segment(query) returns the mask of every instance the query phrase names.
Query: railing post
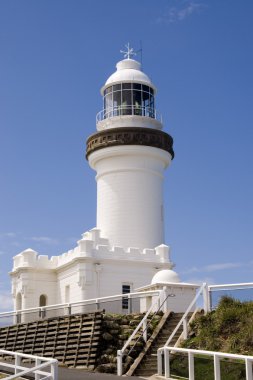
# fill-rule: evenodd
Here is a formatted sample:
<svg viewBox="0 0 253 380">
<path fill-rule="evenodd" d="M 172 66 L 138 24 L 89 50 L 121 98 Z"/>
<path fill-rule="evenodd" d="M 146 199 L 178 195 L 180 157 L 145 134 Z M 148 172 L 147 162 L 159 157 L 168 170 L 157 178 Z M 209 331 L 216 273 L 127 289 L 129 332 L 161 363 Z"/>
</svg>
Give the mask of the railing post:
<svg viewBox="0 0 253 380">
<path fill-rule="evenodd" d="M 161 349 L 158 349 L 157 354 L 157 364 L 158 376 L 162 376 L 163 370 L 162 359 L 163 351 L 164 353 L 163 349 L 159 348 Z"/>
<path fill-rule="evenodd" d="M 68 315 L 71 315 L 71 304 L 68 304 L 67 308 L 68 312 Z"/>
<path fill-rule="evenodd" d="M 52 380 L 58 380 L 58 363 L 56 360 L 55 362 L 51 364 L 51 370 Z"/>
<path fill-rule="evenodd" d="M 122 352 L 123 351 L 119 350 L 117 352 L 117 374 L 118 376 L 122 376 L 123 371 L 122 364 L 123 364 L 122 361 Z"/>
<path fill-rule="evenodd" d="M 41 360 L 38 358 L 36 358 L 35 361 L 35 365 L 38 366 L 41 364 Z M 40 380 L 40 374 L 38 374 L 35 370 L 35 380 Z"/>
<path fill-rule="evenodd" d="M 187 339 L 188 335 L 188 324 L 186 316 L 183 320 L 183 335 L 184 339 Z"/>
<path fill-rule="evenodd" d="M 246 380 L 251 380 L 253 379 L 252 374 L 252 362 L 251 360 L 246 358 L 245 360 L 246 374 Z"/>
<path fill-rule="evenodd" d="M 210 311 L 209 298 L 209 294 L 208 287 L 207 283 L 203 283 L 203 296 L 204 306 L 204 310 L 205 314 L 209 312 Z"/>
<path fill-rule="evenodd" d="M 195 380 L 194 367 L 194 356 L 192 352 L 188 352 L 188 362 L 189 376 L 189 380 Z"/>
<path fill-rule="evenodd" d="M 220 371 L 220 359 L 218 355 L 214 354 L 214 379 L 217 380 L 221 380 Z"/>
<path fill-rule="evenodd" d="M 165 378 L 168 379 L 169 379 L 170 375 L 170 358 L 169 351 L 165 346 L 164 351 L 164 366 Z"/>
<path fill-rule="evenodd" d="M 142 329 L 143 327 L 143 338 L 146 343 L 147 341 L 147 319 L 144 319 Z"/>
<path fill-rule="evenodd" d="M 99 306 L 100 307 L 98 299 L 96 299 L 96 310 L 99 310 Z"/>
<path fill-rule="evenodd" d="M 16 374 L 21 370 L 18 368 L 17 367 L 21 365 L 21 358 L 17 353 L 15 356 L 15 374 Z"/>
<path fill-rule="evenodd" d="M 133 313 L 132 312 L 132 299 L 130 295 L 128 295 L 129 310 L 129 314 Z"/>
</svg>

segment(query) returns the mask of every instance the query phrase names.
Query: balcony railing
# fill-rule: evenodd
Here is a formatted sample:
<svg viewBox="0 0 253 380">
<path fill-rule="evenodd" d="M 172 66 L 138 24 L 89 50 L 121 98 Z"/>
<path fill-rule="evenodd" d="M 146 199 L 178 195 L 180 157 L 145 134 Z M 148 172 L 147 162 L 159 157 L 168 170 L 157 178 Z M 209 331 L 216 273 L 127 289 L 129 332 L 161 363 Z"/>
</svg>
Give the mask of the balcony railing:
<svg viewBox="0 0 253 380">
<path fill-rule="evenodd" d="M 96 116 L 96 123 L 98 123 L 106 119 L 118 116 L 123 116 L 130 115 L 146 117 L 152 118 L 159 121 L 160 122 L 162 122 L 162 117 L 154 108 L 148 107 L 144 107 L 133 105 L 122 105 L 120 106 L 114 107 L 106 109 L 101 110 Z"/>
</svg>

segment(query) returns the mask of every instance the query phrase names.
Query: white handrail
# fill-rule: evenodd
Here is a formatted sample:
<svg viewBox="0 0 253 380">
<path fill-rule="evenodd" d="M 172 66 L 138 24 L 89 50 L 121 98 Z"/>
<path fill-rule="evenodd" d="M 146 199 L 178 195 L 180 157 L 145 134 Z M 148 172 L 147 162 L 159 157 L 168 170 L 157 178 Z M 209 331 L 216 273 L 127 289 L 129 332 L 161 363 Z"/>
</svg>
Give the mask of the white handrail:
<svg viewBox="0 0 253 380">
<path fill-rule="evenodd" d="M 145 106 L 137 106 L 133 104 L 131 105 L 123 105 L 114 107 L 110 107 L 107 109 L 103 109 L 97 113 L 96 118 L 96 123 L 98 123 L 106 119 L 117 116 L 126 116 L 130 115 L 146 117 L 150 117 L 162 122 L 162 117 L 157 110 L 152 108 L 153 107 Z"/>
<path fill-rule="evenodd" d="M 246 376 L 246 380 L 253 380 L 252 374 L 252 370 L 253 356 L 248 356 L 239 354 L 235 354 L 220 352 L 193 349 L 181 348 L 177 348 L 172 346 L 168 346 L 164 347 L 158 349 L 158 375 L 162 376 L 163 372 L 162 363 L 162 354 L 164 354 L 164 375 L 165 379 L 173 380 L 170 373 L 170 363 L 169 352 L 178 352 L 187 353 L 188 355 L 189 376 L 189 380 L 194 380 L 194 355 L 201 355 L 212 356 L 214 360 L 214 368 L 215 380 L 220 380 L 221 376 L 220 369 L 220 358 L 226 358 L 244 360 L 245 364 Z"/>
<path fill-rule="evenodd" d="M 122 372 L 123 359 L 123 355 L 130 342 L 131 342 L 142 326 L 143 328 L 146 324 L 147 319 L 149 315 L 156 306 L 158 306 L 164 297 L 164 290 L 159 290 L 159 296 L 152 304 L 146 313 L 143 318 L 137 326 L 122 348 L 122 349 L 117 351 L 117 374 L 118 376 L 122 376 L 123 370 Z"/>
<path fill-rule="evenodd" d="M 8 368 L 12 368 L 14 370 L 15 374 L 7 376 L 3 379 L 10 380 L 14 379 L 19 378 L 30 373 L 35 374 L 35 379 L 37 375 L 41 375 L 45 376 L 44 379 L 58 380 L 58 362 L 56 359 L 50 358 L 31 355 L 18 352 L 14 352 L 0 349 L 0 355 L 14 356 L 15 362 L 13 363 L 6 363 L 0 360 L 1 366 Z M 31 359 L 35 362 L 35 366 L 30 368 L 25 367 L 21 365 L 21 358 L 27 358 Z M 40 371 L 43 369 L 50 366 L 50 371 Z"/>
<path fill-rule="evenodd" d="M 102 303 L 121 300 L 123 298 L 127 298 L 132 299 L 137 298 L 141 298 L 144 296 L 155 295 L 159 295 L 160 290 L 150 290 L 152 291 L 136 292 L 128 293 L 102 297 L 68 303 L 54 304 L 41 307 L 36 307 L 5 312 L 0 312 L 0 320 L 2 316 L 3 318 L 19 315 L 21 315 L 33 312 L 48 311 L 48 310 L 64 308 L 68 307 L 69 308 L 77 306 L 98 305 L 96 304 Z"/>
<path fill-rule="evenodd" d="M 192 308 L 196 303 L 196 302 L 201 294 L 203 293 L 205 288 L 206 288 L 206 283 L 203 283 L 203 284 L 199 289 L 194 298 L 191 302 L 187 309 L 180 320 L 172 333 L 168 339 L 165 344 L 165 346 L 168 346 L 171 341 L 182 324 L 183 324 L 185 333 L 185 337 L 186 339 L 187 331 L 187 325 L 185 322 L 188 315 Z"/>
<path fill-rule="evenodd" d="M 228 288 L 231 288 L 237 290 L 237 289 L 241 289 L 245 288 L 246 289 L 252 287 L 253 287 L 253 283 L 251 282 L 249 283 L 245 283 L 227 284 L 209 285 L 208 287 L 209 291 L 216 290 L 228 290 Z"/>
</svg>

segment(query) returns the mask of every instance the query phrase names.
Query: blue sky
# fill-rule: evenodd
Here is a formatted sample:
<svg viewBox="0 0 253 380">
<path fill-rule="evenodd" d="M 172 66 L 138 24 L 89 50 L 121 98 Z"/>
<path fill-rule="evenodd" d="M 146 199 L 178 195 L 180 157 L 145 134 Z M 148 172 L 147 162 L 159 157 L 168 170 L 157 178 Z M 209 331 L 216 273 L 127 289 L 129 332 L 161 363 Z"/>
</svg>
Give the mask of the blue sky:
<svg viewBox="0 0 253 380">
<path fill-rule="evenodd" d="M 147 1 L 41 0 L 0 0 L 0 173 L 1 177 L 0 198 L 0 291 L 2 308 L 11 309 L 9 272 L 12 267 L 12 257 L 30 246 L 41 254 L 56 255 L 73 248 L 83 232 L 95 226 L 96 204 L 96 185 L 93 172 L 89 167 L 84 156 L 86 138 L 95 131 L 95 114 L 103 108 L 99 90 L 122 56 L 119 52 L 128 41 L 135 49 L 139 49 L 141 40 L 143 49 L 143 68 L 157 86 L 157 108 L 163 115 L 164 129 L 174 137 L 175 158 L 166 175 L 165 192 L 166 243 L 171 246 L 173 260 L 182 280 L 187 281 L 207 280 L 211 283 L 228 283 L 252 281 L 253 259 L 253 204 L 252 151 L 253 129 L 253 57 L 252 48 L 253 26 L 252 20 L 253 4 L 252 0 L 171 0 Z"/>
</svg>

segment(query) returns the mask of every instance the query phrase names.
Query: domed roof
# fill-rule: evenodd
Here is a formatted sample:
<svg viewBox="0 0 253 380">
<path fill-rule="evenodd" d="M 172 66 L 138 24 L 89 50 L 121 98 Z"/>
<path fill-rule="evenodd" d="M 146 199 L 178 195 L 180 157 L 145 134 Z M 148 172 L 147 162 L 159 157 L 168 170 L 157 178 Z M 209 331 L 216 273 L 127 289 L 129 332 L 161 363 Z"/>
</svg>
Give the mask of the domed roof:
<svg viewBox="0 0 253 380">
<path fill-rule="evenodd" d="M 128 82 L 132 82 L 139 83 L 147 85 L 151 87 L 156 91 L 155 87 L 152 83 L 150 79 L 141 69 L 141 64 L 135 60 L 129 58 L 118 62 L 116 66 L 117 70 L 108 78 L 105 84 L 102 88 L 101 91 L 102 95 L 105 88 L 112 84 Z"/>
<path fill-rule="evenodd" d="M 161 270 L 155 274 L 153 278 L 152 279 L 151 284 L 164 283 L 179 283 L 180 281 L 180 279 L 178 275 L 175 271 L 168 269 L 164 269 L 166 270 Z"/>
</svg>

